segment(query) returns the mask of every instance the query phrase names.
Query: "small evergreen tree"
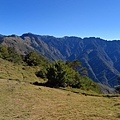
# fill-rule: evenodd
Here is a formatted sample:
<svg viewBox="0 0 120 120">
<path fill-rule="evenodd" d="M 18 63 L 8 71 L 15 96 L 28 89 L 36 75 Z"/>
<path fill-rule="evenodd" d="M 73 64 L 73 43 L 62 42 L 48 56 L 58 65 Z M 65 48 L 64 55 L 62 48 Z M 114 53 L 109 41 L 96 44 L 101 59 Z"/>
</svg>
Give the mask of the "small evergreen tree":
<svg viewBox="0 0 120 120">
<path fill-rule="evenodd" d="M 64 87 L 68 86 L 75 87 L 80 87 L 80 75 L 71 68 L 70 68 L 66 65 L 60 60 L 58 61 L 57 61 L 47 66 L 46 71 L 46 73 L 45 73 L 48 80 L 47 84 L 50 86 L 55 87 Z"/>
<path fill-rule="evenodd" d="M 71 65 L 72 68 L 76 71 L 78 71 L 79 67 L 81 66 L 81 62 L 77 60 L 74 60 Z"/>
<path fill-rule="evenodd" d="M 0 56 L 3 60 L 4 59 L 8 60 L 9 59 L 9 55 L 7 47 L 2 45 L 1 47 L 0 45 Z"/>
<path fill-rule="evenodd" d="M 65 79 L 66 73 L 66 69 L 62 61 L 57 61 L 52 64 L 48 65 L 47 70 L 46 68 L 47 71 L 46 76 L 48 79 L 48 84 L 55 87 L 65 86 L 65 81 L 66 83 Z"/>
<path fill-rule="evenodd" d="M 0 58 L 10 61 L 16 63 L 21 63 L 22 61 L 22 57 L 16 52 L 14 48 L 10 47 L 7 47 L 2 45 L 1 47 L 0 45 Z"/>
<path fill-rule="evenodd" d="M 15 63 L 22 63 L 22 57 L 18 54 L 14 48 L 10 47 L 6 48 L 8 49 L 9 57 L 9 59 L 8 60 Z"/>
<path fill-rule="evenodd" d="M 71 60 L 67 60 L 65 64 L 69 67 L 76 71 L 77 72 L 79 72 L 79 74 L 84 75 L 86 75 L 87 77 L 88 73 L 88 72 L 86 68 L 82 66 L 82 63 L 80 61 L 76 60 L 75 60 L 71 62 L 69 61 Z"/>
<path fill-rule="evenodd" d="M 25 56 L 24 61 L 30 66 L 35 66 L 40 65 L 41 61 L 41 57 L 36 53 L 35 52 L 31 52 L 29 53 Z"/>
</svg>

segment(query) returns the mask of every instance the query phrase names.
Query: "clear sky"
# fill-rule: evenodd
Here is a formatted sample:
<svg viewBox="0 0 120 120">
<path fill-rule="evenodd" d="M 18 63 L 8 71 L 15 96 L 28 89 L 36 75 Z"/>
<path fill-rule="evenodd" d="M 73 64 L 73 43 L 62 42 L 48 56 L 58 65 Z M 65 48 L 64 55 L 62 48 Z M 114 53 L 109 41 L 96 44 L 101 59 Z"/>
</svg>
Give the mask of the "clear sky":
<svg viewBox="0 0 120 120">
<path fill-rule="evenodd" d="M 0 34 L 8 35 L 13 34 L 21 35 L 21 34 L 29 32 L 36 34 L 43 35 L 50 35 L 58 37 L 69 36 L 88 37 L 98 37 L 109 40 L 119 39 L 120 41 L 120 0 L 0 0 Z"/>
</svg>

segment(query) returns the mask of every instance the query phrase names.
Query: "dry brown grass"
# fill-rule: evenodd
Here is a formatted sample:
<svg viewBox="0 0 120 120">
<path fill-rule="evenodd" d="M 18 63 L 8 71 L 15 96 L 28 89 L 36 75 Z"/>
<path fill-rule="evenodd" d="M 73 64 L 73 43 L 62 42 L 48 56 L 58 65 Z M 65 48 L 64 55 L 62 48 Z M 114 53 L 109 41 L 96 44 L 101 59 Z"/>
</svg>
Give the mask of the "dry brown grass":
<svg viewBox="0 0 120 120">
<path fill-rule="evenodd" d="M 39 67 L 34 67 L 19 65 L 6 61 L 2 59 L 0 59 L 0 78 L 3 79 L 18 80 L 20 81 L 31 82 L 39 81 L 40 80 L 36 77 L 35 72 L 41 68 Z"/>
<path fill-rule="evenodd" d="M 11 80 L 0 79 L 0 120 L 119 120 L 120 114 L 120 98 L 118 97 L 109 98 L 103 97 L 87 96 L 81 95 L 68 91 L 57 89 L 40 86 L 36 86 L 23 82 L 22 82 Z"/>
</svg>

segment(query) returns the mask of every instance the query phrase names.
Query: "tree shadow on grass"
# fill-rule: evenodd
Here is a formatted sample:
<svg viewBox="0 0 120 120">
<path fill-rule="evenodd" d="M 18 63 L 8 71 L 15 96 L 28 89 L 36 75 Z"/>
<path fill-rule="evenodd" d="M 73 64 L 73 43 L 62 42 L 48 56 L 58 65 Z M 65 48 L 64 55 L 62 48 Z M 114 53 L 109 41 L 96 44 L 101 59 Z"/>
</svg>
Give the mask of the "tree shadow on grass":
<svg viewBox="0 0 120 120">
<path fill-rule="evenodd" d="M 37 86 L 41 86 L 53 88 L 60 88 L 60 86 L 58 85 L 53 85 L 48 82 L 42 83 L 41 83 L 37 81 L 35 82 L 30 82 L 30 84 Z"/>
<path fill-rule="evenodd" d="M 43 83 L 39 83 L 38 81 L 34 82 L 30 82 L 30 84 L 37 86 L 41 86 L 53 88 L 57 88 L 58 87 L 54 87 L 47 82 Z"/>
<path fill-rule="evenodd" d="M 30 82 L 30 84 L 37 86 L 46 86 L 46 83 L 40 83 L 36 81 L 37 82 Z"/>
</svg>

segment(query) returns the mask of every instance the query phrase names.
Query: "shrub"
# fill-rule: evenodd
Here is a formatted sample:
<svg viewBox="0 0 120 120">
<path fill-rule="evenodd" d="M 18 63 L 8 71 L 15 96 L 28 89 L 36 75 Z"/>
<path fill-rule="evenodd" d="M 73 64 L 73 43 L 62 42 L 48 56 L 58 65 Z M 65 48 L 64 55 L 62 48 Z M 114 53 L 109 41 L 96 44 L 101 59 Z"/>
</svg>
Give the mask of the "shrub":
<svg viewBox="0 0 120 120">
<path fill-rule="evenodd" d="M 0 46 L 0 58 L 7 60 L 9 57 L 9 55 L 8 50 L 6 46 Z"/>
<path fill-rule="evenodd" d="M 98 84 L 93 81 L 88 77 L 87 76 L 83 76 L 81 80 L 81 89 L 86 90 L 90 90 L 94 91 L 98 93 L 100 93 L 100 88 L 99 90 Z"/>
<path fill-rule="evenodd" d="M 10 47 L 6 48 L 8 49 L 9 56 L 8 60 L 15 63 L 22 63 L 22 57 L 16 52 L 14 48 Z"/>
<path fill-rule="evenodd" d="M 2 46 L 1 44 L 0 49 L 0 58 L 10 61 L 16 63 L 21 63 L 22 61 L 22 57 L 16 52 L 14 48 L 10 47 Z"/>
<path fill-rule="evenodd" d="M 31 52 L 29 53 L 25 56 L 24 61 L 30 66 L 37 66 L 44 63 L 45 62 L 47 61 L 41 56 L 34 52 Z"/>
<path fill-rule="evenodd" d="M 42 76 L 43 78 L 45 75 L 48 80 L 48 82 L 46 84 L 52 87 L 64 87 L 68 86 L 75 87 L 80 87 L 80 75 L 71 68 L 70 68 L 66 65 L 60 60 L 58 61 L 57 61 L 48 65 L 46 68 L 46 70 L 42 71 L 40 71 L 38 75 Z"/>
<path fill-rule="evenodd" d="M 37 76 L 44 78 L 46 78 L 49 80 L 46 83 L 47 86 L 54 87 L 67 87 L 80 88 L 84 90 L 91 90 L 96 92 L 99 93 L 100 91 L 98 86 L 97 83 L 93 82 L 89 77 L 85 76 L 83 76 L 76 71 L 76 68 L 75 70 L 67 64 L 63 62 L 60 60 L 58 61 L 56 61 L 50 64 L 44 69 L 43 69 L 37 73 Z"/>
</svg>

